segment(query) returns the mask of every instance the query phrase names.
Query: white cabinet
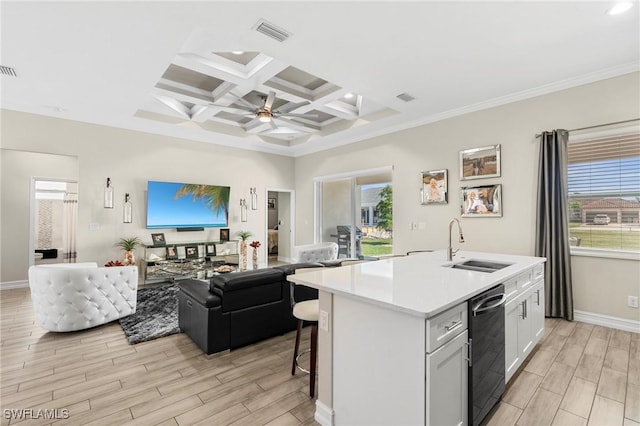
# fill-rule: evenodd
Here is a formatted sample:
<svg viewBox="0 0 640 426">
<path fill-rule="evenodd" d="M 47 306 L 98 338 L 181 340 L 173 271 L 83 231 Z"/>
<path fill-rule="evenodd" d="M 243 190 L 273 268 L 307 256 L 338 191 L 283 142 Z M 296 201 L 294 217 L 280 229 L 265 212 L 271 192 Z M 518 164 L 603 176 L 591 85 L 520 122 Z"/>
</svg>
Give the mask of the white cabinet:
<svg viewBox="0 0 640 426">
<path fill-rule="evenodd" d="M 426 425 L 466 425 L 468 420 L 468 396 L 467 392 L 468 378 L 468 331 L 466 330 L 452 340 L 439 348 L 434 352 L 426 356 L 427 387 L 426 405 L 427 420 Z"/>
<path fill-rule="evenodd" d="M 509 293 L 509 299 L 505 306 L 505 362 L 506 382 L 510 379 L 543 336 L 545 312 L 544 303 L 544 282 L 543 265 L 538 265 L 532 269 L 508 281 L 505 285 L 515 289 Z"/>
<path fill-rule="evenodd" d="M 466 425 L 467 420 L 468 335 L 466 301 L 430 319 L 426 319 L 334 294 L 333 299 L 333 406 L 335 413 L 334 421 L 335 425 Z"/>
</svg>

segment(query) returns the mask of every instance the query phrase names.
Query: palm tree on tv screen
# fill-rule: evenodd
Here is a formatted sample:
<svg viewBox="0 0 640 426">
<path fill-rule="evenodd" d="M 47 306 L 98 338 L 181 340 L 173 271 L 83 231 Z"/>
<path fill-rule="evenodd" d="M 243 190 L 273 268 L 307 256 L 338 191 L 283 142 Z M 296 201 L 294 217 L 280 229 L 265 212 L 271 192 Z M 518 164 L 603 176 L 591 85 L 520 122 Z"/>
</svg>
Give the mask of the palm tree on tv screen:
<svg viewBox="0 0 640 426">
<path fill-rule="evenodd" d="M 224 214 L 225 222 L 228 222 L 228 204 L 230 187 L 208 185 L 190 184 L 185 184 L 175 193 L 174 200 L 186 195 L 193 195 L 193 201 L 195 202 L 202 198 L 206 205 L 215 213 L 222 211 Z"/>
</svg>

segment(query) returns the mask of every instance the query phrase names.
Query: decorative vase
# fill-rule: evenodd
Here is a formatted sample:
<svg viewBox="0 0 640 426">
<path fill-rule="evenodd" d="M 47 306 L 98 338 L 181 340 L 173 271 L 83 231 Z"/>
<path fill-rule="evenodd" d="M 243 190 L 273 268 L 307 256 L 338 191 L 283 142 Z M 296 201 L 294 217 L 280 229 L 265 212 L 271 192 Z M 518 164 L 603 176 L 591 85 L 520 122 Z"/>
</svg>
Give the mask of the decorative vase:
<svg viewBox="0 0 640 426">
<path fill-rule="evenodd" d="M 125 251 L 124 265 L 135 265 L 135 260 L 134 251 L 130 250 L 132 251 Z"/>
<path fill-rule="evenodd" d="M 253 269 L 258 269 L 258 255 L 257 248 L 255 247 L 253 248 L 252 257 L 252 261 Z"/>
<path fill-rule="evenodd" d="M 240 251 L 241 265 L 241 269 L 242 271 L 247 270 L 247 244 L 246 240 L 241 240 L 240 243 Z"/>
</svg>

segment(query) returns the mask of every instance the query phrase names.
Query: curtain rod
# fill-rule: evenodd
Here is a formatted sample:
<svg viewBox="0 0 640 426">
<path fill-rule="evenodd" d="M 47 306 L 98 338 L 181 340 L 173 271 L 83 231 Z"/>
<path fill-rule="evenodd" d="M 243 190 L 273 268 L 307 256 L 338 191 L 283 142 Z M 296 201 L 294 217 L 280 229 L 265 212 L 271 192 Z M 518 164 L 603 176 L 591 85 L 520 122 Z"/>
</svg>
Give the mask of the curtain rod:
<svg viewBox="0 0 640 426">
<path fill-rule="evenodd" d="M 627 123 L 631 122 L 638 121 L 640 120 L 640 118 L 635 118 L 637 119 L 633 119 L 615 122 L 585 127 L 568 130 L 568 132 L 571 132 L 585 130 L 608 126 Z M 535 136 L 536 138 L 540 138 L 542 134 L 536 134 Z"/>
</svg>

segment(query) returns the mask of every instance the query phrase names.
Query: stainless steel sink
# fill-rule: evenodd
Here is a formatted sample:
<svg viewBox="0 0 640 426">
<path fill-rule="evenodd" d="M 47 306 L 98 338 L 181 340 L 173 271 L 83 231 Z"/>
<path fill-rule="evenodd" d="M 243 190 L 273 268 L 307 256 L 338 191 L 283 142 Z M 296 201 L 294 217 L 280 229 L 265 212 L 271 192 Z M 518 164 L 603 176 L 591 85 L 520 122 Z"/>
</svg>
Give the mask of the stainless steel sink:
<svg viewBox="0 0 640 426">
<path fill-rule="evenodd" d="M 443 266 L 448 267 L 455 269 L 459 269 L 480 272 L 491 273 L 509 266 L 513 264 L 507 263 L 502 263 L 493 261 L 475 260 L 469 260 L 459 263 L 443 265 Z"/>
</svg>

